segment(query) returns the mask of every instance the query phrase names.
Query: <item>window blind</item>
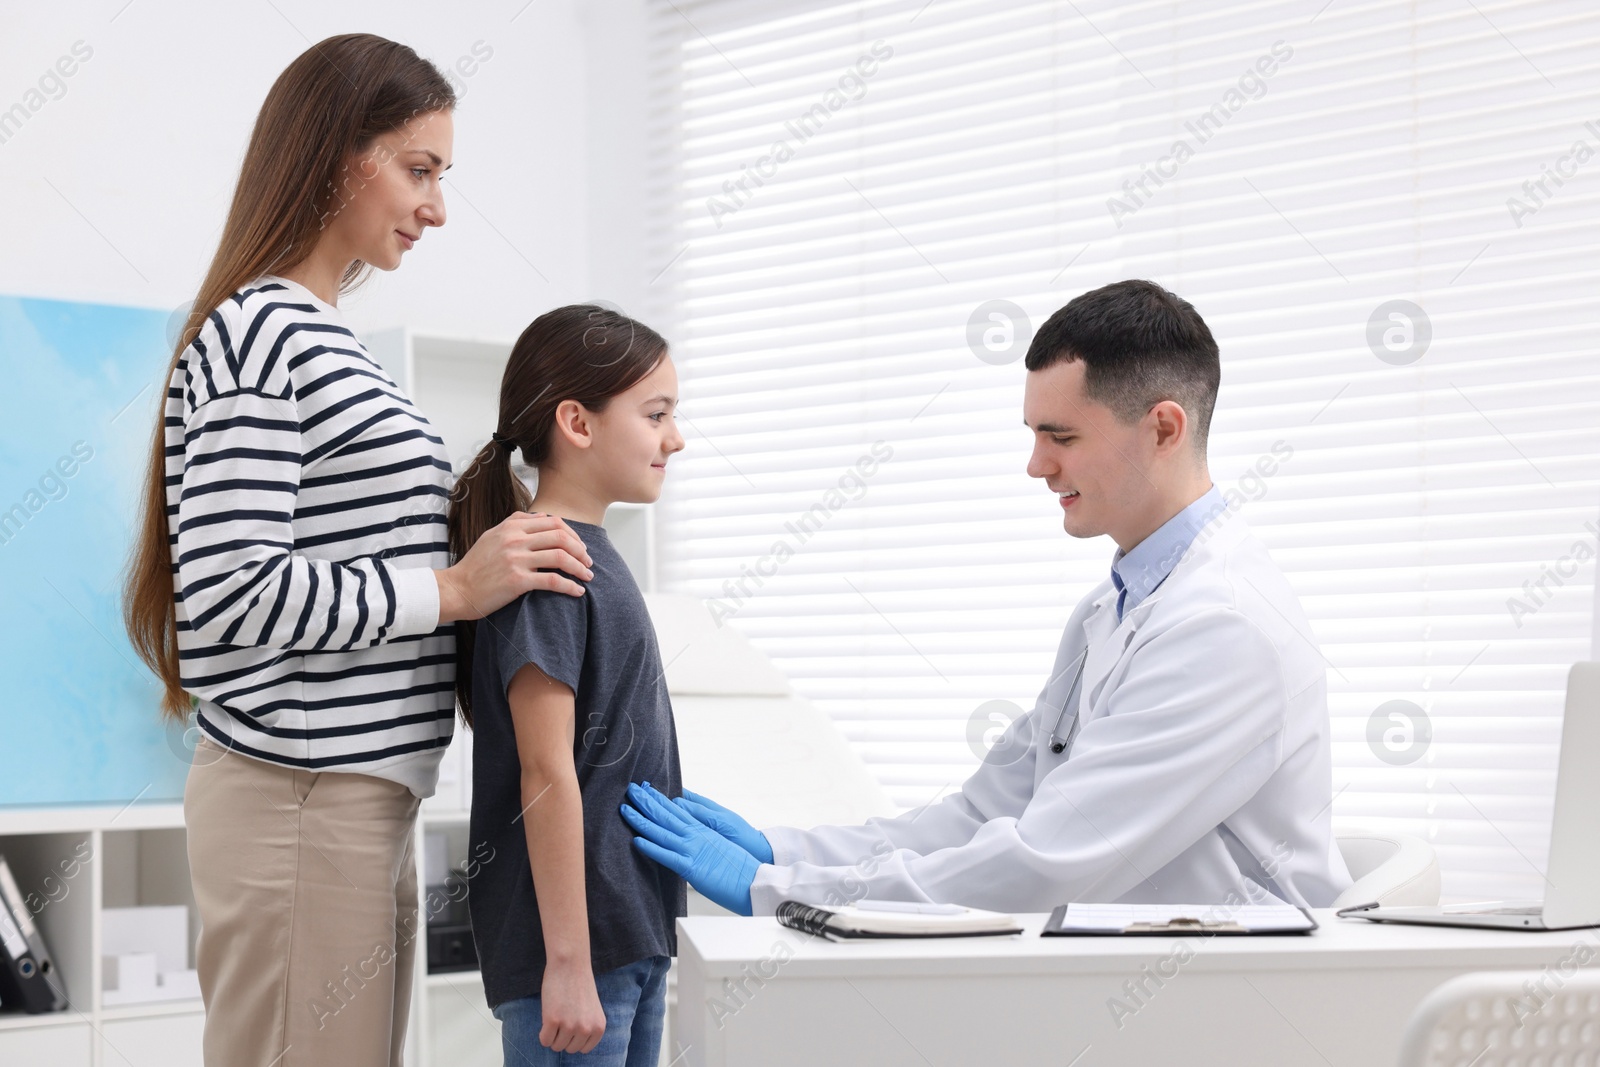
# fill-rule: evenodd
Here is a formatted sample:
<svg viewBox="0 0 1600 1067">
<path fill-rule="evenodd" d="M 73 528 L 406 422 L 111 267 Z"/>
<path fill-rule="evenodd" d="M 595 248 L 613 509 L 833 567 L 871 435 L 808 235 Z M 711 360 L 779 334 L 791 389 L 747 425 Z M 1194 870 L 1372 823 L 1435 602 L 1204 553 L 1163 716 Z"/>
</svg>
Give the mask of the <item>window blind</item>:
<svg viewBox="0 0 1600 1067">
<path fill-rule="evenodd" d="M 1023 472 L 1031 441 L 1021 422 L 1022 357 L 1032 328 L 1075 294 L 1124 277 L 1150 277 L 1195 303 L 1220 342 L 1224 377 L 1209 448 L 1213 481 L 1236 502 L 1297 590 L 1328 665 L 1336 819 L 1421 835 L 1439 851 L 1446 898 L 1542 895 L 1566 667 L 1590 655 L 1600 478 L 1600 367 L 1594 337 L 1600 173 L 1600 11 L 1579 2 L 1031 3 L 967 0 L 782 4 L 679 0 L 652 7 L 651 312 L 675 343 L 687 441 L 660 507 L 660 584 L 706 598 L 723 623 L 743 630 L 836 722 L 897 803 L 910 808 L 959 785 L 1007 718 L 1032 705 L 1071 607 L 1107 573 L 1114 545 L 1066 537 L 1053 495 Z"/>
</svg>

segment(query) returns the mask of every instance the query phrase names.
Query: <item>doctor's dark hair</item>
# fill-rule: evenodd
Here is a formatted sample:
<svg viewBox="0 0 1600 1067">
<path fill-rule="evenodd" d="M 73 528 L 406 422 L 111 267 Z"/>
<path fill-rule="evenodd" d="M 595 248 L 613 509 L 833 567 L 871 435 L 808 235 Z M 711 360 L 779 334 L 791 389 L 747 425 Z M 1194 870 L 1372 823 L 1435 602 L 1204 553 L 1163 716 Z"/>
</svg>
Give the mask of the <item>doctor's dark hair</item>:
<svg viewBox="0 0 1600 1067">
<path fill-rule="evenodd" d="M 594 413 L 648 376 L 668 354 L 668 343 L 653 330 L 617 311 L 594 304 L 562 306 L 537 317 L 522 333 L 513 346 L 501 381 L 497 425 L 492 436 L 451 488 L 448 511 L 448 536 L 452 562 L 459 561 L 484 533 L 518 511 L 531 511 L 533 492 L 512 467 L 512 454 L 519 449 L 527 466 L 537 468 L 549 460 L 557 410 L 562 401 L 573 400 Z M 464 724 L 472 726 L 471 684 L 476 621 L 462 620 L 455 622 L 457 657 L 455 686 Z"/>
<path fill-rule="evenodd" d="M 1085 392 L 1090 399 L 1105 405 L 1124 423 L 1138 422 L 1158 401 L 1171 400 L 1182 406 L 1189 417 L 1194 448 L 1203 456 L 1220 381 L 1219 349 L 1206 323 L 1191 304 L 1151 281 L 1126 279 L 1080 295 L 1053 314 L 1034 335 L 1024 362 L 1028 371 L 1040 370 L 1061 362 L 1082 361 L 1085 365 Z"/>
</svg>

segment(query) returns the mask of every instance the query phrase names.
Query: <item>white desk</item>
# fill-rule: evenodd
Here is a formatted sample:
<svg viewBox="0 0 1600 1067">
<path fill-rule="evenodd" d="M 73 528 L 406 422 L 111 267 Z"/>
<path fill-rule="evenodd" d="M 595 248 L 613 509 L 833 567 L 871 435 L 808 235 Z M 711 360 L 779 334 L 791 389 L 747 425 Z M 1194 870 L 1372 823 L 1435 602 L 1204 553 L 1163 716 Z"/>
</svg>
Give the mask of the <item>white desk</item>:
<svg viewBox="0 0 1600 1067">
<path fill-rule="evenodd" d="M 777 1067 L 864 1064 L 880 1067 L 1182 1065 L 1384 1067 L 1393 1064 L 1405 1022 L 1424 994 L 1451 976 L 1475 970 L 1554 968 L 1581 941 L 1600 953 L 1600 930 L 1542 933 L 1390 926 L 1334 918 L 1332 911 L 1317 911 L 1321 929 L 1308 936 L 1045 938 L 1038 936 L 1046 915 L 1022 916 L 1025 934 L 1007 938 L 832 943 L 783 928 L 772 918 L 689 917 L 679 920 L 679 971 L 672 1046 L 662 1059 L 693 1067 Z"/>
</svg>

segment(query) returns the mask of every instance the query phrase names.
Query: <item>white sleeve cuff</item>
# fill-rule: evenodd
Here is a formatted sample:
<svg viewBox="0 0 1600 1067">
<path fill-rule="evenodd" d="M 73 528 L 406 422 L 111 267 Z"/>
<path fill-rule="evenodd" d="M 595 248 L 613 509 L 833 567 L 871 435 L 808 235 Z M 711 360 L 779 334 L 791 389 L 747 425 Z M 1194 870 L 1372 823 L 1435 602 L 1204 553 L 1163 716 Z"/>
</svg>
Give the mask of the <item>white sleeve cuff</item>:
<svg viewBox="0 0 1600 1067">
<path fill-rule="evenodd" d="M 395 618 L 388 638 L 430 633 L 439 627 L 440 603 L 438 583 L 433 569 L 428 567 L 399 568 L 387 563 L 394 590 Z"/>
<path fill-rule="evenodd" d="M 750 888 L 752 916 L 768 916 L 775 915 L 776 907 L 787 898 L 787 885 L 788 877 L 782 868 L 769 864 L 760 864 Z"/>
<path fill-rule="evenodd" d="M 803 858 L 803 851 L 792 838 L 800 832 L 792 827 L 777 826 L 769 828 L 764 828 L 760 831 L 767 839 L 773 854 L 773 864 L 777 866 L 785 866 Z"/>
</svg>

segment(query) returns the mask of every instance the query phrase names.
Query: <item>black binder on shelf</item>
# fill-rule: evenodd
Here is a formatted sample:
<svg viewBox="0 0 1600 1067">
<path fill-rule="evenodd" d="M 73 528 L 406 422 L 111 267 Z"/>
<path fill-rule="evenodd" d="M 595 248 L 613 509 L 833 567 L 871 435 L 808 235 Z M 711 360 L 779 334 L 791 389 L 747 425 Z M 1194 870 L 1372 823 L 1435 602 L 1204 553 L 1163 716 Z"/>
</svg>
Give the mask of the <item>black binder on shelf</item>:
<svg viewBox="0 0 1600 1067">
<path fill-rule="evenodd" d="M 5 859 L 0 855 L 0 1009 L 37 1014 L 65 1010 L 68 1005 L 59 976 Z"/>
</svg>

